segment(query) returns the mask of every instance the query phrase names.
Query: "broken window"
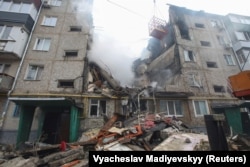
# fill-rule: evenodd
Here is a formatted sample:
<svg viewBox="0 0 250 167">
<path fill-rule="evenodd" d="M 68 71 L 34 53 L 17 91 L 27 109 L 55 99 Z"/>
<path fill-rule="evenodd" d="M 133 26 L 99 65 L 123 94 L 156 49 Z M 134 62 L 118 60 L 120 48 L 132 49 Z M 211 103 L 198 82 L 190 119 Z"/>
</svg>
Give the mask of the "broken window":
<svg viewBox="0 0 250 167">
<path fill-rule="evenodd" d="M 201 88 L 202 86 L 200 76 L 197 74 L 189 74 L 188 77 L 188 82 L 189 86 L 194 87 L 196 87 Z"/>
<path fill-rule="evenodd" d="M 190 40 L 189 31 L 188 27 L 187 26 L 183 20 L 179 19 L 176 24 L 177 24 L 178 27 L 182 38 L 185 39 Z"/>
<path fill-rule="evenodd" d="M 193 53 L 193 51 L 188 50 L 184 50 L 184 57 L 185 61 L 191 62 L 195 62 L 195 57 Z"/>
<path fill-rule="evenodd" d="M 70 26 L 70 31 L 73 31 L 78 32 L 82 31 L 82 26 Z"/>
<path fill-rule="evenodd" d="M 217 63 L 215 62 L 205 62 L 207 63 L 207 67 L 210 68 L 217 68 Z"/>
<path fill-rule="evenodd" d="M 58 80 L 58 88 L 74 88 L 74 80 Z"/>
<path fill-rule="evenodd" d="M 160 100 L 160 112 L 165 113 L 170 116 L 183 116 L 182 104 L 180 100 Z"/>
<path fill-rule="evenodd" d="M 69 51 L 65 51 L 65 56 L 77 56 L 78 55 L 78 51 L 76 50 L 67 50 Z"/>
<path fill-rule="evenodd" d="M 204 46 L 211 46 L 210 42 L 206 41 L 200 41 L 201 45 Z"/>
<path fill-rule="evenodd" d="M 225 91 L 225 90 L 224 86 L 222 86 L 214 85 L 213 87 L 215 92 L 220 93 L 226 92 Z"/>
<path fill-rule="evenodd" d="M 195 27 L 201 28 L 205 28 L 204 24 L 199 23 L 195 23 Z"/>
<path fill-rule="evenodd" d="M 235 63 L 232 55 L 224 55 L 224 57 L 227 63 L 227 65 L 235 65 Z"/>
<path fill-rule="evenodd" d="M 204 100 L 197 100 L 193 101 L 193 103 L 195 111 L 196 116 L 202 116 L 208 114 L 208 109 L 207 102 Z"/>
<path fill-rule="evenodd" d="M 98 117 L 106 114 L 106 101 L 104 100 L 92 99 L 90 100 L 89 111 L 89 116 L 92 117 Z"/>
</svg>

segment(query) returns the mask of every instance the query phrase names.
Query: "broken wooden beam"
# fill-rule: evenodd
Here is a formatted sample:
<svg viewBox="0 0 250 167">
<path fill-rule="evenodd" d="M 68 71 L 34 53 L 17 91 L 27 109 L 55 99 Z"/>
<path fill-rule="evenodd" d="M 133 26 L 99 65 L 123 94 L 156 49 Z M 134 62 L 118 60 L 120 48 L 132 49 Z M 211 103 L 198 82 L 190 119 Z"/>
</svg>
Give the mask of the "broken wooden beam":
<svg viewBox="0 0 250 167">
<path fill-rule="evenodd" d="M 83 159 L 83 156 L 82 158 L 83 154 L 81 152 L 77 152 L 73 154 L 61 159 L 50 162 L 47 164 L 51 167 L 57 167 L 59 166 L 67 163 L 77 159 Z"/>
<path fill-rule="evenodd" d="M 40 159 L 38 163 L 40 165 L 49 163 L 53 161 L 53 162 L 64 158 L 67 157 L 71 157 L 69 156 L 73 155 L 77 153 L 79 153 L 83 154 L 83 149 L 84 148 L 80 147 L 79 148 L 67 150 L 68 151 L 62 151 L 54 153 L 51 154 Z"/>
</svg>

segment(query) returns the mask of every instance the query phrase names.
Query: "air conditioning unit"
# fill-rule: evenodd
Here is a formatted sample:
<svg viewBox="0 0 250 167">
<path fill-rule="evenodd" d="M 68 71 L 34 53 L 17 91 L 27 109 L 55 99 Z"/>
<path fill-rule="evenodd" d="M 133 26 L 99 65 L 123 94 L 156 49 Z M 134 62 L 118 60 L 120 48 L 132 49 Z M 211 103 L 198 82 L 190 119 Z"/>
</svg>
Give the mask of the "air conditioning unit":
<svg viewBox="0 0 250 167">
<path fill-rule="evenodd" d="M 49 0 L 44 0 L 43 5 L 44 8 L 50 8 L 50 4 Z"/>
</svg>

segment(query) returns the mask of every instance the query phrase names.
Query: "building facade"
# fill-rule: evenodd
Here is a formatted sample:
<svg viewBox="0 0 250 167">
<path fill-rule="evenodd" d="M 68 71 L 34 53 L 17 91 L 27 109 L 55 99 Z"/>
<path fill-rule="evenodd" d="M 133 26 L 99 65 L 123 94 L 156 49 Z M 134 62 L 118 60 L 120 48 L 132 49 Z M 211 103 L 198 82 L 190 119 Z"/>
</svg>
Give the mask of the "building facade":
<svg viewBox="0 0 250 167">
<path fill-rule="evenodd" d="M 150 86 L 154 85 L 155 90 L 154 94 L 156 106 L 156 111 L 166 113 L 170 116 L 176 116 L 191 127 L 198 129 L 204 129 L 205 125 L 204 119 L 204 115 L 213 114 L 213 107 L 227 104 L 238 104 L 238 99 L 233 96 L 228 82 L 228 77 L 232 75 L 237 74 L 240 70 L 233 49 L 229 44 L 231 40 L 227 30 L 228 27 L 224 25 L 224 16 L 206 13 L 203 11 L 193 11 L 185 8 L 169 5 L 169 21 L 166 26 L 167 35 L 161 38 L 152 36 L 147 48 L 150 53 L 146 59 L 136 62 L 135 69 L 138 79 L 137 86 Z"/>
<path fill-rule="evenodd" d="M 7 107 L 2 132 L 2 142 L 16 143 L 17 147 L 27 141 L 39 141 L 52 144 L 58 143 L 61 141 L 72 142 L 77 140 L 81 132 L 89 129 L 102 127 L 106 120 L 116 113 L 124 114 L 153 113 L 162 114 L 166 117 L 176 117 L 195 130 L 205 130 L 204 115 L 213 113 L 213 107 L 228 104 L 238 104 L 238 99 L 233 96 L 227 81 L 228 77 L 240 71 L 235 54 L 235 50 L 232 46 L 232 40 L 228 28 L 225 24 L 225 16 L 211 14 L 200 11 L 194 11 L 171 5 L 169 9 L 169 21 L 163 28 L 167 33 L 160 34 L 156 31 L 152 33 L 147 48 L 140 59 L 134 62 L 135 79 L 133 88 L 123 88 L 98 62 L 89 62 L 89 55 L 93 41 L 92 24 L 92 0 L 48 0 L 43 2 L 41 10 L 26 51 L 12 90 L 8 93 L 10 102 Z"/>
<path fill-rule="evenodd" d="M 30 37 L 38 15 L 41 3 L 41 0 L 19 1 L 9 1 L 1 0 L 0 3 L 0 101 L 1 123 L 1 128 L 3 125 L 4 119 L 9 103 L 8 97 L 9 93 L 13 90 L 13 86 L 18 73 L 20 69 L 20 65 L 24 56 L 26 52 L 27 47 L 30 41 Z M 12 134 L 11 130 L 6 129 Z M 2 137 L 3 132 L 0 136 Z"/>
<path fill-rule="evenodd" d="M 249 61 L 250 45 L 249 41 L 250 39 L 250 17 L 248 16 L 243 16 L 235 14 L 228 14 L 224 19 L 224 23 L 227 28 L 228 33 L 230 37 L 231 41 L 229 41 L 228 46 L 233 48 L 234 51 L 236 55 L 237 61 L 240 67 L 241 71 L 250 70 L 250 59 Z"/>
<path fill-rule="evenodd" d="M 82 107 L 81 103 L 84 86 L 84 71 L 86 67 L 86 58 L 90 40 L 90 31 L 92 27 L 92 18 L 91 13 L 92 1 L 66 0 L 51 0 L 47 1 L 43 1 L 42 7 L 28 47 L 19 73 L 13 90 L 11 91 L 9 99 L 11 102 L 8 107 L 2 133 L 3 137 L 3 142 L 9 142 L 16 143 L 17 147 L 25 141 L 36 141 L 47 136 L 43 141 L 49 143 L 57 143 L 63 140 L 68 142 L 76 140 Z M 13 131 L 13 135 L 10 134 L 9 131 Z"/>
</svg>

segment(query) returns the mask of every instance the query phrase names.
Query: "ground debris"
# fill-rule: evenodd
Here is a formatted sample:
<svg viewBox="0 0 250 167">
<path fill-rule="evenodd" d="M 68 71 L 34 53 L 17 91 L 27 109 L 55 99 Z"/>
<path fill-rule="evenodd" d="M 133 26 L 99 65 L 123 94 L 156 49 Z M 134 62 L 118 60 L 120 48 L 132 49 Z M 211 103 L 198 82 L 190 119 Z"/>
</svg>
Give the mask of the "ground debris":
<svg viewBox="0 0 250 167">
<path fill-rule="evenodd" d="M 229 150 L 234 151 L 250 151 L 250 136 L 241 134 L 237 134 L 239 135 L 236 135 L 228 139 Z"/>
<path fill-rule="evenodd" d="M 176 117 L 168 117 L 161 113 L 154 114 L 144 113 L 125 119 L 123 115 L 115 113 L 106 123 L 101 129 L 90 129 L 82 134 L 78 141 L 73 143 L 63 143 L 67 146 L 63 149 L 62 144 L 49 145 L 41 143 L 39 144 L 25 143 L 31 146 L 33 146 L 32 149 L 28 149 L 20 151 L 9 151 L 9 147 L 4 147 L 4 150 L 8 149 L 8 153 L 3 154 L 2 153 L 0 167 L 13 167 L 11 166 L 30 167 L 36 166 L 45 167 L 51 167 L 58 166 L 65 167 L 71 166 L 77 167 L 88 166 L 88 155 L 89 151 L 211 151 L 208 135 L 197 131 L 195 131 Z M 231 151 L 235 151 L 250 150 L 250 140 L 249 136 L 239 134 L 228 139 L 228 144 Z"/>
</svg>

